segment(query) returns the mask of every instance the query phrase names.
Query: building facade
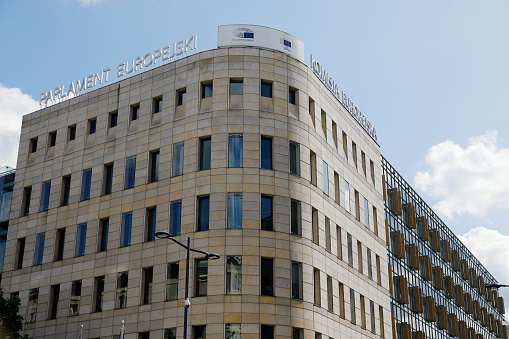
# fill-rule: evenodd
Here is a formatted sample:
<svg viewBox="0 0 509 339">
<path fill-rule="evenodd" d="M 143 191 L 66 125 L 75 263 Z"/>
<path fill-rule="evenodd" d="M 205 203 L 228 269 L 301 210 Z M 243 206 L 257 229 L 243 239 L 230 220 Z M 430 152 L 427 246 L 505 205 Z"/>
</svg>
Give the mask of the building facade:
<svg viewBox="0 0 509 339">
<path fill-rule="evenodd" d="M 225 48 L 199 53 L 26 115 L 23 120 L 2 284 L 3 291 L 20 297 L 26 333 L 36 338 L 75 337 L 83 326 L 84 338 L 111 338 L 119 334 L 121 321 L 125 320 L 124 338 L 173 338 L 182 336 L 186 252 L 174 242 L 153 237 L 156 230 L 166 230 L 181 242 L 190 237 L 192 247 L 221 255 L 219 260 L 207 260 L 197 253 L 192 253 L 189 328 L 192 338 L 388 338 L 392 336 L 390 292 L 385 234 L 381 160 L 379 146 L 315 75 L 308 66 L 284 53 L 256 48 Z"/>
<path fill-rule="evenodd" d="M 0 169 L 0 285 L 1 283 L 1 279 L 7 238 L 7 234 L 9 226 L 10 210 L 12 201 L 12 197 L 14 184 L 15 173 L 15 169 L 6 166 L 1 168 Z"/>
</svg>

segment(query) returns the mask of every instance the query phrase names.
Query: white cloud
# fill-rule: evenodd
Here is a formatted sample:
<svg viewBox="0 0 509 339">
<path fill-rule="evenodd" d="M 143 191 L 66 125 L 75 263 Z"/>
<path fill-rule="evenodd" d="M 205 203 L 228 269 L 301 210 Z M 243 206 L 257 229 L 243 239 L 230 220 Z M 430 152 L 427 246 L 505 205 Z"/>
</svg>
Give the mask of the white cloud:
<svg viewBox="0 0 509 339">
<path fill-rule="evenodd" d="M 40 108 L 39 104 L 30 95 L 25 94 L 18 88 L 8 88 L 1 84 L 0 85 L 0 122 L 0 145 L 2 145 L 2 152 L 0 152 L 0 166 L 6 166 L 15 167 L 16 165 L 17 155 L 21 128 L 22 116 L 32 112 Z"/>
<path fill-rule="evenodd" d="M 468 146 L 464 148 L 449 140 L 433 146 L 429 149 L 425 160 L 430 169 L 417 173 L 413 181 L 416 187 L 438 201 L 432 208 L 449 218 L 466 213 L 477 216 L 484 216 L 491 208 L 509 208 L 509 177 L 507 173 L 509 166 L 509 149 L 503 148 L 498 148 L 498 131 L 490 131 L 482 135 L 469 139 Z"/>
<path fill-rule="evenodd" d="M 89 6 L 94 6 L 103 0 L 78 0 L 82 5 Z"/>
</svg>

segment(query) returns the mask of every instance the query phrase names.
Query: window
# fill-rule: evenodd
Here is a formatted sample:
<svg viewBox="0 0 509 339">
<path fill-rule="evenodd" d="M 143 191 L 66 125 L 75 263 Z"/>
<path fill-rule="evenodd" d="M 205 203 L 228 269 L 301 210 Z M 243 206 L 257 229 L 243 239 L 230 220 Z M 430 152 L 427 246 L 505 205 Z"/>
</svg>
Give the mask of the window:
<svg viewBox="0 0 509 339">
<path fill-rule="evenodd" d="M 242 229 L 242 193 L 228 193 L 228 229 Z"/>
<path fill-rule="evenodd" d="M 25 246 L 26 238 L 21 238 L 17 240 L 17 250 L 16 261 L 17 259 L 16 265 L 16 269 L 21 269 L 23 265 L 24 254 L 25 250 Z"/>
<path fill-rule="evenodd" d="M 63 260 L 64 251 L 65 235 L 65 228 L 57 230 L 56 237 L 55 255 L 55 259 L 54 260 L 58 261 Z"/>
<path fill-rule="evenodd" d="M 354 194 L 355 210 L 355 216 L 356 220 L 360 221 L 360 207 L 359 198 L 359 194 L 357 190 L 354 190 Z"/>
<path fill-rule="evenodd" d="M 310 118 L 312 123 L 312 126 L 314 129 L 315 125 L 315 104 L 314 100 L 310 97 L 309 98 L 309 104 L 308 109 Z"/>
<path fill-rule="evenodd" d="M 376 334 L 375 316 L 375 310 L 374 303 L 371 299 L 370 302 L 370 318 L 371 332 L 375 334 Z"/>
<path fill-rule="evenodd" d="M 170 204 L 170 234 L 173 236 L 179 235 L 181 230 L 181 216 L 182 204 L 181 200 L 175 200 L 177 201 L 172 201 Z"/>
<path fill-rule="evenodd" d="M 181 106 L 186 104 L 186 88 L 184 88 L 177 91 L 177 106 Z"/>
<path fill-rule="evenodd" d="M 349 184 L 345 179 L 344 183 L 345 191 L 345 210 L 348 212 L 350 212 L 350 197 Z"/>
<path fill-rule="evenodd" d="M 368 247 L 367 249 L 367 264 L 368 274 L 368 278 L 372 279 L 373 278 L 372 269 L 372 262 L 371 251 Z"/>
<path fill-rule="evenodd" d="M 345 155 L 346 158 L 348 158 L 347 140 L 347 136 L 345 132 L 342 132 L 343 148 Z"/>
<path fill-rule="evenodd" d="M 168 263 L 167 274 L 166 296 L 166 300 L 177 300 L 178 298 L 178 289 L 179 269 L 179 265 L 178 261 L 173 263 Z"/>
<path fill-rule="evenodd" d="M 313 273 L 313 278 L 314 298 L 314 304 L 318 306 L 321 306 L 321 300 L 320 281 L 320 272 L 318 269 L 314 268 Z"/>
<path fill-rule="evenodd" d="M 361 159 L 362 167 L 364 175 L 365 177 L 366 175 L 366 157 L 364 151 L 361 151 Z"/>
<path fill-rule="evenodd" d="M 146 221 L 146 229 L 145 240 L 146 242 L 155 241 L 156 219 L 157 210 L 156 207 L 150 207 L 152 208 L 147 208 Z"/>
<path fill-rule="evenodd" d="M 52 285 L 50 289 L 50 298 L 49 303 L 48 318 L 51 319 L 56 319 L 57 315 L 59 296 L 60 290 L 60 286 L 61 285 L 57 284 L 56 285 Z"/>
<path fill-rule="evenodd" d="M 229 142 L 228 167 L 243 167 L 243 134 L 229 134 Z"/>
<path fill-rule="evenodd" d="M 340 317 L 344 319 L 345 317 L 345 309 L 344 290 L 344 284 L 340 282 L 338 283 L 339 295 L 339 301 L 340 313 Z"/>
<path fill-rule="evenodd" d="M 337 125 L 335 121 L 333 119 L 332 122 L 332 135 L 334 143 L 334 146 L 337 151 L 338 144 L 337 129 Z"/>
<path fill-rule="evenodd" d="M 128 272 L 121 272 L 117 274 L 117 278 L 116 299 L 116 303 L 115 308 L 117 309 L 121 309 L 126 308 L 127 300 L 127 296 L 128 276 Z"/>
<path fill-rule="evenodd" d="M 273 339 L 274 337 L 274 326 L 266 325 L 261 325 L 261 339 Z"/>
<path fill-rule="evenodd" d="M 272 197 L 263 195 L 261 197 L 261 230 L 272 231 L 273 229 L 273 214 L 272 201 Z"/>
<path fill-rule="evenodd" d="M 132 156 L 127 158 L 126 159 L 125 177 L 124 182 L 124 189 L 129 189 L 134 187 L 135 183 L 135 178 L 136 160 L 136 156 Z"/>
<path fill-rule="evenodd" d="M 356 324 L 355 304 L 355 292 L 354 290 L 350 288 L 350 304 L 351 318 L 351 322 L 354 324 Z"/>
<path fill-rule="evenodd" d="M 371 178 L 374 186 L 375 182 L 375 175 L 374 171 L 375 171 L 374 167 L 374 163 L 371 159 L 370 162 L 370 170 Z"/>
<path fill-rule="evenodd" d="M 137 104 L 131 106 L 131 120 L 134 121 L 138 119 L 139 118 L 140 106 L 141 105 Z"/>
<path fill-rule="evenodd" d="M 360 307 L 361 323 L 361 327 L 365 329 L 366 328 L 365 305 L 365 300 L 363 295 L 360 295 Z"/>
<path fill-rule="evenodd" d="M 335 201 L 339 206 L 340 202 L 340 196 L 339 181 L 339 175 L 335 170 L 334 172 L 334 191 L 335 197 L 334 195 Z"/>
<path fill-rule="evenodd" d="M 291 199 L 291 234 L 301 236 L 302 234 L 302 229 L 301 224 L 302 220 L 301 209 L 301 202 L 297 200 Z"/>
<path fill-rule="evenodd" d="M 120 243 L 120 247 L 123 247 L 130 246 L 131 239 L 132 217 L 132 212 L 127 212 L 122 214 L 121 234 Z"/>
<path fill-rule="evenodd" d="M 166 329 L 164 331 L 164 339 L 177 339 L 176 331 L 176 327 L 172 328 Z M 200 338 L 202 338 L 201 336 Z"/>
<path fill-rule="evenodd" d="M 376 235 L 378 235 L 378 231 L 377 216 L 377 211 L 376 207 L 373 206 L 373 220 L 374 230 L 373 230 Z"/>
<path fill-rule="evenodd" d="M 272 169 L 272 139 L 268 137 L 263 137 L 262 135 L 261 140 L 261 168 L 264 169 Z"/>
<path fill-rule="evenodd" d="M 42 187 L 40 202 L 40 211 L 48 211 L 50 193 L 51 187 L 51 180 L 50 180 L 48 181 L 43 182 Z"/>
<path fill-rule="evenodd" d="M 241 324 L 225 324 L 225 339 L 241 339 Z"/>
<path fill-rule="evenodd" d="M 90 119 L 88 122 L 88 132 L 91 136 L 91 134 L 95 134 L 96 132 L 97 119 L 95 117 L 94 119 Z"/>
<path fill-rule="evenodd" d="M 328 165 L 324 160 L 323 163 L 323 185 L 324 185 L 323 189 L 325 194 L 328 195 L 329 195 L 329 189 L 328 172 Z"/>
<path fill-rule="evenodd" d="M 241 294 L 242 276 L 242 256 L 227 256 L 226 279 L 226 295 L 236 295 Z"/>
<path fill-rule="evenodd" d="M 138 338 L 139 339 L 150 339 L 150 331 L 146 332 L 140 332 Z"/>
<path fill-rule="evenodd" d="M 199 170 L 209 170 L 211 167 L 211 137 L 207 137 L 205 138 L 201 138 L 200 141 L 200 150 L 199 166 Z"/>
<path fill-rule="evenodd" d="M 50 133 L 49 134 L 49 147 L 54 147 L 56 144 L 56 140 L 57 132 L 55 131 Z"/>
<path fill-rule="evenodd" d="M 76 242 L 75 255 L 76 257 L 85 255 L 86 234 L 87 228 L 87 223 L 83 223 L 78 225 L 77 229 Z"/>
<path fill-rule="evenodd" d="M 202 99 L 209 98 L 211 98 L 213 95 L 213 83 L 211 82 L 206 82 L 202 83 Z"/>
<path fill-rule="evenodd" d="M 114 112 L 109 113 L 109 120 L 108 118 L 109 123 L 109 127 L 112 128 L 117 126 L 118 115 L 118 111 L 114 111 Z"/>
<path fill-rule="evenodd" d="M 142 304 L 145 305 L 150 304 L 152 300 L 152 294 L 153 272 L 153 268 L 152 267 L 143 269 L 142 280 L 143 291 L 142 298 Z"/>
<path fill-rule="evenodd" d="M 113 173 L 113 164 L 106 164 L 104 167 L 104 180 L 103 178 L 104 184 L 103 191 L 104 195 L 107 195 L 112 193 Z"/>
<path fill-rule="evenodd" d="M 70 305 L 70 310 L 69 314 L 70 316 L 74 316 L 79 315 L 80 301 L 81 298 L 82 282 L 81 280 L 77 280 L 72 282 L 71 294 Z"/>
<path fill-rule="evenodd" d="M 263 97 L 272 98 L 272 83 L 267 81 L 262 80 L 261 83 L 261 96 Z"/>
<path fill-rule="evenodd" d="M 380 258 L 377 254 L 376 256 L 376 263 L 377 279 L 377 284 L 380 285 L 381 285 L 381 275 L 380 262 Z"/>
<path fill-rule="evenodd" d="M 384 326 L 383 307 L 382 306 L 379 306 L 379 312 L 380 330 L 380 337 L 384 338 L 385 337 Z"/>
<path fill-rule="evenodd" d="M 184 151 L 184 143 L 183 141 L 173 145 L 173 155 L 172 172 L 172 176 L 178 176 L 183 174 Z"/>
<path fill-rule="evenodd" d="M 261 258 L 261 270 L 260 274 L 261 280 L 261 296 L 273 296 L 273 258 Z"/>
<path fill-rule="evenodd" d="M 369 224 L 369 206 L 368 201 L 365 197 L 364 199 L 364 207 L 365 221 L 365 225 L 369 230 L 370 225 Z"/>
<path fill-rule="evenodd" d="M 149 183 L 157 182 L 158 180 L 159 164 L 160 152 L 161 151 L 158 150 L 150 152 L 149 157 Z"/>
<path fill-rule="evenodd" d="M 30 289 L 29 297 L 28 301 L 27 310 L 27 323 L 32 323 L 36 321 L 37 308 L 38 302 L 39 290 L 40 289 L 36 288 L 34 289 Z"/>
<path fill-rule="evenodd" d="M 31 186 L 29 187 L 24 188 L 23 197 L 23 204 L 22 211 L 23 211 L 21 216 L 27 216 L 29 215 L 30 205 L 31 195 L 32 191 L 32 187 Z"/>
<path fill-rule="evenodd" d="M 316 154 L 312 151 L 310 149 L 310 175 L 311 175 L 310 179 L 312 184 L 316 186 L 317 184 L 317 177 L 316 158 Z"/>
<path fill-rule="evenodd" d="M 80 201 L 88 200 L 90 199 L 91 181 L 92 170 L 91 168 L 89 169 L 83 170 L 82 175 L 82 179 L 81 192 Z"/>
<path fill-rule="evenodd" d="M 158 97 L 153 99 L 153 114 L 158 113 L 162 111 L 162 107 L 163 101 L 162 97 Z"/>
<path fill-rule="evenodd" d="M 94 296 L 95 294 L 94 303 L 94 312 L 102 312 L 103 308 L 103 299 L 105 284 L 105 278 L 106 277 L 103 276 L 95 278 L 95 291 Z"/>
<path fill-rule="evenodd" d="M 362 249 L 362 245 L 360 241 L 357 241 L 357 245 L 358 263 L 358 269 L 360 273 L 363 273 L 363 266 Z"/>
<path fill-rule="evenodd" d="M 302 263 L 292 261 L 291 282 L 291 287 L 292 299 L 302 300 L 303 291 L 302 290 L 303 285 L 302 274 Z"/>
<path fill-rule="evenodd" d="M 30 141 L 30 153 L 35 153 L 37 150 L 38 138 L 36 137 L 37 138 L 32 138 Z"/>
<path fill-rule="evenodd" d="M 193 326 L 193 339 L 205 339 L 206 337 L 206 325 L 201 325 L 197 326 Z"/>
<path fill-rule="evenodd" d="M 196 261 L 196 273 L 195 284 L 196 292 L 195 294 L 197 297 L 202 296 L 206 296 L 207 294 L 208 267 L 208 260 L 206 259 L 199 259 L 197 260 Z"/>
<path fill-rule="evenodd" d="M 327 278 L 327 291 L 328 307 L 328 311 L 333 312 L 334 312 L 333 305 L 333 292 L 332 277 L 328 275 Z"/>
<path fill-rule="evenodd" d="M 347 233 L 347 238 L 348 256 L 348 262 L 349 266 L 353 267 L 353 249 L 352 238 L 351 234 Z"/>
<path fill-rule="evenodd" d="M 296 327 L 292 328 L 292 339 L 304 339 L 304 332 L 302 328 L 294 328 Z"/>
<path fill-rule="evenodd" d="M 197 227 L 197 231 L 205 231 L 209 230 L 209 218 L 210 212 L 209 208 L 210 204 L 210 197 L 208 196 L 204 196 L 202 197 L 198 197 L 198 209 L 197 216 L 198 214 Z"/>
<path fill-rule="evenodd" d="M 241 79 L 230 79 L 230 95 L 243 95 L 243 80 Z"/>
<path fill-rule="evenodd" d="M 342 239 L 341 229 L 340 227 L 336 225 L 336 232 L 337 250 L 337 257 L 340 259 L 342 259 Z"/>
<path fill-rule="evenodd" d="M 295 176 L 300 176 L 300 146 L 297 142 L 290 141 L 289 143 L 290 169 L 290 174 L 297 175 Z"/>
<path fill-rule="evenodd" d="M 296 105 L 297 99 L 297 90 L 295 88 L 289 87 L 289 91 L 288 102 L 291 104 Z"/>
<path fill-rule="evenodd" d="M 326 112 L 323 110 L 321 110 L 321 118 L 322 128 L 324 135 L 324 136 L 327 141 L 327 129 L 326 116 Z"/>
<path fill-rule="evenodd" d="M 71 182 L 71 177 L 69 174 L 68 176 L 64 176 L 62 179 L 62 183 L 61 202 L 61 206 L 67 206 L 69 203 L 70 192 Z"/>
<path fill-rule="evenodd" d="M 76 125 L 68 127 L 68 140 L 71 141 L 75 140 L 76 136 Z"/>
<path fill-rule="evenodd" d="M 331 250 L 331 240 L 330 225 L 330 221 L 328 217 L 325 217 L 325 230 L 326 250 L 330 252 Z"/>
<path fill-rule="evenodd" d="M 352 141 L 352 151 L 353 159 L 356 169 L 358 165 L 357 164 L 357 150 L 356 143 Z"/>
<path fill-rule="evenodd" d="M 107 249 L 108 240 L 109 222 L 109 218 L 104 218 L 106 219 L 101 219 L 99 222 L 99 232 L 98 236 L 99 236 L 98 246 L 98 250 L 99 252 L 106 251 Z"/>
<path fill-rule="evenodd" d="M 38 235 L 37 233 L 35 247 L 33 264 L 34 266 L 42 264 L 44 247 L 45 239 L 45 233 L 39 233 Z"/>
</svg>

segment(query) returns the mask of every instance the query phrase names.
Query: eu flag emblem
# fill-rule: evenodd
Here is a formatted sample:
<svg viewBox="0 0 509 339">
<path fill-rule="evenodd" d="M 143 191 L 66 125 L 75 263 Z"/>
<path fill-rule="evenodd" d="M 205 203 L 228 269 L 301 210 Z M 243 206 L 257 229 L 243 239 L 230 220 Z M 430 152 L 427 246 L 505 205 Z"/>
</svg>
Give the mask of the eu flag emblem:
<svg viewBox="0 0 509 339">
<path fill-rule="evenodd" d="M 254 39 L 254 33 L 252 33 L 244 32 L 244 38 L 253 39 Z"/>
</svg>

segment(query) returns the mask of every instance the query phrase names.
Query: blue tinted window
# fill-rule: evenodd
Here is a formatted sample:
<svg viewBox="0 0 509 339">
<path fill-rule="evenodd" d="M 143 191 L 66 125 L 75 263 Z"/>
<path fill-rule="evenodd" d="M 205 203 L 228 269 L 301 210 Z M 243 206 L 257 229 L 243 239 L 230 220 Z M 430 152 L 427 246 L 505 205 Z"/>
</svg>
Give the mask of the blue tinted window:
<svg viewBox="0 0 509 339">
<path fill-rule="evenodd" d="M 90 199 L 91 179 L 92 169 L 87 169 L 83 171 L 82 179 L 81 192 L 80 201 L 82 201 Z"/>
<path fill-rule="evenodd" d="M 209 196 L 205 196 L 207 197 L 199 197 L 198 200 L 198 227 L 197 231 L 205 231 L 209 229 L 209 210 L 210 200 Z"/>
<path fill-rule="evenodd" d="M 85 253 L 86 235 L 87 227 L 87 223 L 83 223 L 78 225 L 77 229 L 76 244 L 75 252 L 75 256 L 83 256 Z"/>
<path fill-rule="evenodd" d="M 211 83 L 206 83 L 202 85 L 202 98 L 208 98 L 213 96 L 213 84 Z"/>
<path fill-rule="evenodd" d="M 262 81 L 261 84 L 261 96 L 271 98 L 272 96 L 272 83 Z"/>
<path fill-rule="evenodd" d="M 272 169 L 272 138 L 262 137 L 261 140 L 261 168 L 264 169 Z"/>
<path fill-rule="evenodd" d="M 242 229 L 242 193 L 228 193 L 228 223 L 227 227 L 230 229 Z"/>
<path fill-rule="evenodd" d="M 272 202 L 272 197 L 265 196 L 261 196 L 261 229 L 263 230 L 272 231 L 273 229 L 273 223 Z"/>
<path fill-rule="evenodd" d="M 40 205 L 40 211 L 44 211 L 48 210 L 50 193 L 51 187 L 51 181 L 47 181 L 43 183 L 42 187 Z"/>
<path fill-rule="evenodd" d="M 129 189 L 134 187 L 135 181 L 136 158 L 136 156 L 133 156 L 126 159 L 125 177 L 124 182 L 124 189 Z"/>
<path fill-rule="evenodd" d="M 180 142 L 173 145 L 173 157 L 172 172 L 172 176 L 178 176 L 183 174 L 183 170 L 184 150 L 184 142 Z"/>
<path fill-rule="evenodd" d="M 323 163 L 323 185 L 324 185 L 323 189 L 325 194 L 328 195 L 329 195 L 329 189 L 328 172 L 328 165 L 324 160 Z"/>
<path fill-rule="evenodd" d="M 181 200 L 176 200 L 178 201 L 172 201 L 170 205 L 170 235 L 175 236 L 180 234 L 181 222 L 181 211 L 182 205 Z"/>
<path fill-rule="evenodd" d="M 199 170 L 206 170 L 210 169 L 211 163 L 211 139 L 210 137 L 208 138 L 204 138 L 200 139 L 200 160 L 199 166 L 200 166 Z"/>
<path fill-rule="evenodd" d="M 243 134 L 229 134 L 229 142 L 228 167 L 243 167 Z"/>
<path fill-rule="evenodd" d="M 35 246 L 34 257 L 33 265 L 38 265 L 42 264 L 43 254 L 45 239 L 45 233 L 39 233 L 36 238 L 36 242 Z"/>
<path fill-rule="evenodd" d="M 230 80 L 230 95 L 243 95 L 243 80 Z"/>
<path fill-rule="evenodd" d="M 132 212 L 122 213 L 121 237 L 120 242 L 120 247 L 130 246 L 131 237 L 132 219 Z"/>
</svg>

